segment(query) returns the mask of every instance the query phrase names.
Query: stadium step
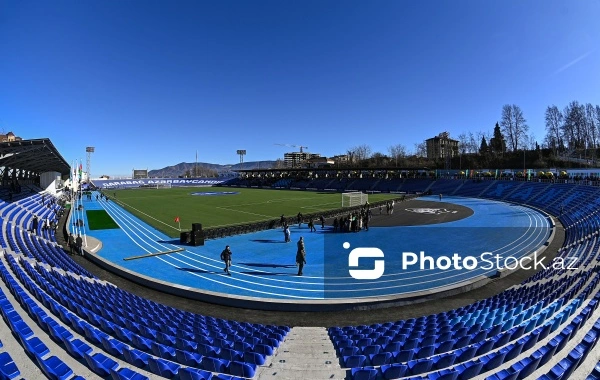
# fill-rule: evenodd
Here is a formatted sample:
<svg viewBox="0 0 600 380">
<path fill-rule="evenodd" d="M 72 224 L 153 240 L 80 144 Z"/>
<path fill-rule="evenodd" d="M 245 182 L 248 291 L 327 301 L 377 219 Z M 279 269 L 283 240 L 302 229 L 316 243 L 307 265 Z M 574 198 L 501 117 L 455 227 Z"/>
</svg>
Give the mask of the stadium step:
<svg viewBox="0 0 600 380">
<path fill-rule="evenodd" d="M 459 185 L 458 187 L 453 190 L 450 194 L 451 195 L 453 195 L 458 192 L 463 185 L 464 185 L 466 181 L 464 179 Z"/>
<path fill-rule="evenodd" d="M 347 372 L 340 367 L 339 360 L 336 355 L 336 351 L 329 337 L 325 328 L 315 327 L 294 327 L 290 331 L 272 359 L 271 364 L 267 367 L 260 367 L 257 372 L 257 379 L 294 379 L 301 380 L 312 379 L 317 380 L 324 379 L 346 379 Z"/>
<path fill-rule="evenodd" d="M 489 181 L 490 183 L 487 187 L 478 194 L 475 196 L 481 198 L 485 198 L 484 195 L 492 186 L 497 181 Z"/>
<path fill-rule="evenodd" d="M 423 192 L 426 193 L 430 190 L 433 185 L 438 181 L 436 180 L 432 181 L 426 188 Z"/>
</svg>

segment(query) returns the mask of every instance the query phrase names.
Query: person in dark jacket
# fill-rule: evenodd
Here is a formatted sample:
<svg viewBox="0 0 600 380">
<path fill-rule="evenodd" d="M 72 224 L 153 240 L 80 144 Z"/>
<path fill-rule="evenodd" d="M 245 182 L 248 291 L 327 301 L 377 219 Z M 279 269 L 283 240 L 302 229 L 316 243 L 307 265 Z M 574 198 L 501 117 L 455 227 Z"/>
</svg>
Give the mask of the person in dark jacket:
<svg viewBox="0 0 600 380">
<path fill-rule="evenodd" d="M 226 274 L 231 275 L 229 269 L 231 265 L 231 257 L 232 253 L 228 244 L 223 251 L 221 253 L 221 260 L 225 262 L 225 266 L 224 271 Z"/>
<path fill-rule="evenodd" d="M 71 256 L 74 252 L 75 244 L 75 240 L 72 233 L 69 233 L 68 242 L 69 247 Z"/>
<path fill-rule="evenodd" d="M 298 249 L 297 252 L 296 259 L 296 263 L 298 267 L 298 276 L 302 276 L 303 274 L 303 268 L 306 263 L 306 258 L 305 260 L 306 255 L 304 242 L 303 237 L 300 237 L 300 238 L 297 244 Z"/>
<path fill-rule="evenodd" d="M 81 237 L 82 236 L 78 234 L 78 235 L 75 241 L 76 246 L 77 250 L 78 253 L 83 256 L 83 252 L 82 247 L 83 241 Z"/>
<path fill-rule="evenodd" d="M 38 227 L 39 225 L 39 221 L 37 215 L 34 215 L 32 223 L 32 232 L 36 234 L 37 234 Z"/>
</svg>

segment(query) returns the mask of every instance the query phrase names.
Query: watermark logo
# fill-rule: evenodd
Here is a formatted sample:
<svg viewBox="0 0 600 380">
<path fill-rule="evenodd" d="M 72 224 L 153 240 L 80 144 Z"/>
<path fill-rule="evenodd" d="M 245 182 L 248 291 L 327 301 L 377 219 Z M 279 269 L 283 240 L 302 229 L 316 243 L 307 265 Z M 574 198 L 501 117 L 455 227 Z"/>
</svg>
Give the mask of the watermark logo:
<svg viewBox="0 0 600 380">
<path fill-rule="evenodd" d="M 412 267 L 416 267 L 420 270 L 437 270 L 441 271 L 452 270 L 474 270 L 479 269 L 487 271 L 493 270 L 540 269 L 573 270 L 577 269 L 578 257 L 556 257 L 550 264 L 544 264 L 535 250 L 532 255 L 523 257 L 503 256 L 486 251 L 479 256 L 463 256 L 455 252 L 452 256 L 443 255 L 435 257 L 427 255 L 422 250 L 418 254 L 411 252 L 402 252 L 400 266 L 401 270 L 407 270 Z M 377 280 L 385 273 L 385 266 L 384 253 L 381 249 L 373 247 L 361 247 L 350 250 L 348 257 L 349 274 L 352 278 L 360 280 Z M 373 269 L 350 269 L 359 267 L 359 258 L 376 258 Z M 350 249 L 350 243 L 343 242 L 343 249 Z"/>
<path fill-rule="evenodd" d="M 381 249 L 372 247 L 360 247 L 351 250 L 348 256 L 348 264 L 350 268 L 355 268 L 359 266 L 359 258 L 384 258 L 384 254 Z M 385 264 L 384 260 L 374 260 L 374 269 L 349 269 L 350 276 L 359 280 L 374 280 L 379 278 L 384 274 L 385 268 Z M 350 249 L 350 243 L 344 241 L 343 246 L 344 249 Z"/>
</svg>

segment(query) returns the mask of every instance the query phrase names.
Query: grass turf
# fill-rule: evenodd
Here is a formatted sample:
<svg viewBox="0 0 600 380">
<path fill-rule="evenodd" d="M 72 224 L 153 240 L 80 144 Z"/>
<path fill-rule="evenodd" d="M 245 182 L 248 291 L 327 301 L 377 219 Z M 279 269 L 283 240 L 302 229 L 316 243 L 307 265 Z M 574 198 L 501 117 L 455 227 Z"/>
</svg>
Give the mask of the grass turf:
<svg viewBox="0 0 600 380">
<path fill-rule="evenodd" d="M 192 223 L 202 223 L 205 228 L 243 223 L 277 219 L 283 214 L 287 217 L 295 217 L 299 211 L 305 214 L 314 213 L 341 207 L 341 193 L 324 193 L 305 191 L 301 191 L 214 187 L 208 188 L 189 188 L 156 189 L 133 189 L 106 191 L 104 192 L 123 206 L 130 212 L 168 235 L 172 237 L 179 237 L 179 227 L 175 220 L 176 216 L 180 218 L 182 230 L 190 230 Z M 369 202 L 381 200 L 396 198 L 394 194 L 369 194 Z M 238 192 L 240 194 L 195 196 L 190 194 L 198 192 Z"/>
<path fill-rule="evenodd" d="M 115 229 L 120 227 L 116 223 L 106 211 L 102 210 L 86 210 L 86 213 L 88 222 L 88 226 L 90 230 Z"/>
</svg>

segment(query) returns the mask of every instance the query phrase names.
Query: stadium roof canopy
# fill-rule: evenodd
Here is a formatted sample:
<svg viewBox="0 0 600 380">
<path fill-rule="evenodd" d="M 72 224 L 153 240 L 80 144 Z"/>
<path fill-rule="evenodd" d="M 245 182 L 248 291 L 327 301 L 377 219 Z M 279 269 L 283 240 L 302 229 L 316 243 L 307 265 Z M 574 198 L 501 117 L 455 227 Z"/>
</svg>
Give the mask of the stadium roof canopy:
<svg viewBox="0 0 600 380">
<path fill-rule="evenodd" d="M 65 175 L 70 173 L 70 166 L 64 158 L 60 154 L 49 139 L 45 138 L 43 139 L 23 140 L 0 143 L 0 167 L 23 170 L 39 174 L 46 172 L 58 172 Z"/>
</svg>

